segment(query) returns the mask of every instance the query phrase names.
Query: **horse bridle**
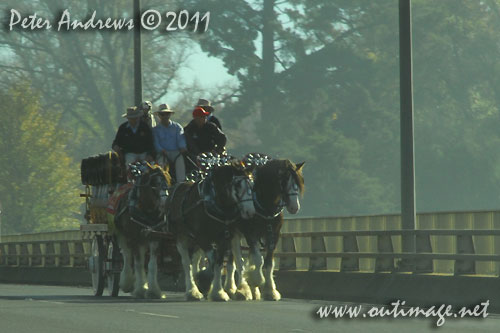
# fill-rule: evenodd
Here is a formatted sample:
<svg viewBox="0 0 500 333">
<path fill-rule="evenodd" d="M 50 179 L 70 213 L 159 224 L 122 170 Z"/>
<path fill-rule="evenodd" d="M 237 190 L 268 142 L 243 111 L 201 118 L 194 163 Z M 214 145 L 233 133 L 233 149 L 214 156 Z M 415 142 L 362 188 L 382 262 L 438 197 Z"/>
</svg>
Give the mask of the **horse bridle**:
<svg viewBox="0 0 500 333">
<path fill-rule="evenodd" d="M 161 183 L 160 188 L 161 188 L 159 196 L 160 197 L 160 201 L 159 205 L 162 206 L 162 203 L 165 203 L 168 196 L 168 185 L 166 179 L 160 174 L 157 173 L 161 170 L 153 170 L 149 176 L 149 177 L 148 181 L 144 184 L 142 184 L 143 178 L 144 175 L 139 176 L 138 182 L 137 182 L 133 185 L 137 188 L 138 192 L 137 196 L 139 197 L 140 195 L 140 188 L 141 188 L 149 186 L 154 191 L 158 189 L 158 187 L 156 186 L 150 186 L 151 182 L 153 177 L 160 177 L 160 181 Z M 155 209 L 160 208 L 161 211 L 163 207 L 155 207 Z"/>
<path fill-rule="evenodd" d="M 273 212 L 269 213 L 269 215 L 264 215 L 258 212 L 255 213 L 263 218 L 268 220 L 273 219 L 279 215 L 283 210 L 289 200 L 290 196 L 296 195 L 297 197 L 299 194 L 299 188 L 296 182 L 293 178 L 294 178 L 291 170 L 287 168 L 286 172 L 289 176 L 283 179 L 280 179 L 280 193 L 281 197 L 280 201 Z M 256 192 L 253 190 L 253 199 L 254 203 L 260 210 L 265 211 L 265 209 L 259 201 L 258 201 Z M 289 192 L 287 184 L 291 178 L 292 182 L 292 191 Z M 281 178 L 286 173 L 284 172 L 280 172 L 277 176 Z M 282 199 L 285 198 L 285 200 Z"/>
<path fill-rule="evenodd" d="M 237 191 L 236 196 L 237 201 L 236 205 L 238 205 L 244 202 L 249 201 L 253 201 L 252 195 L 253 183 L 252 179 L 248 176 L 234 176 L 231 182 L 231 188 L 233 188 L 234 187 L 236 183 L 246 182 L 247 186 L 247 190 L 246 193 L 245 193 L 241 193 L 241 196 Z M 245 194 L 247 194 L 249 198 L 250 199 L 243 199 L 243 198 Z"/>
<path fill-rule="evenodd" d="M 289 177 L 282 183 L 285 183 L 284 186 L 282 184 L 282 197 L 286 198 L 286 202 L 290 201 L 290 196 L 298 196 L 299 194 L 299 186 L 298 186 L 290 169 L 287 169 Z M 292 191 L 288 192 L 289 188 L 286 184 L 290 181 L 292 182 L 291 190 Z"/>
</svg>

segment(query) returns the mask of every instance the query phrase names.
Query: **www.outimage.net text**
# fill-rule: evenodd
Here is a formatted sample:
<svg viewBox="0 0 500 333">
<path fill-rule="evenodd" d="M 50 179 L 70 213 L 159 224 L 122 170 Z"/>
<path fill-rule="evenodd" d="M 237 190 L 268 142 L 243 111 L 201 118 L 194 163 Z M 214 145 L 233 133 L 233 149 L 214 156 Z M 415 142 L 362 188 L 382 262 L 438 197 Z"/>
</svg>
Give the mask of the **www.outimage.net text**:
<svg viewBox="0 0 500 333">
<path fill-rule="evenodd" d="M 462 307 L 456 312 L 453 311 L 453 306 L 444 304 L 427 308 L 415 307 L 405 307 L 405 301 L 398 300 L 391 303 L 389 307 L 379 306 L 372 306 L 367 309 L 362 305 L 328 305 L 322 306 L 316 311 L 316 315 L 321 319 L 327 318 L 336 319 L 344 318 L 348 319 L 365 318 L 412 318 L 423 317 L 428 318 L 430 317 L 437 318 L 436 325 L 439 327 L 445 324 L 446 318 L 463 318 L 468 317 L 485 318 L 489 315 L 487 311 L 489 304 L 489 300 L 486 301 L 472 307 Z"/>
</svg>

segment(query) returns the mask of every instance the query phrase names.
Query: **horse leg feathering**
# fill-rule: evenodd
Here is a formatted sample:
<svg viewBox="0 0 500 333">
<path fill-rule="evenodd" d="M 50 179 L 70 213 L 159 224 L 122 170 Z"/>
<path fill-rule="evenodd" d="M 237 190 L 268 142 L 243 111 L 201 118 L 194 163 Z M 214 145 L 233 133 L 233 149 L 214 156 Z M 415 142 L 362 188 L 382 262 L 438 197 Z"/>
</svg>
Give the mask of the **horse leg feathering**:
<svg viewBox="0 0 500 333">
<path fill-rule="evenodd" d="M 232 283 L 235 284 L 236 290 L 235 298 L 239 300 L 252 300 L 252 293 L 248 284 L 245 277 L 244 267 L 244 263 L 241 250 L 241 245 L 240 234 L 236 233 L 233 238 L 231 242 L 233 258 L 233 262 L 231 264 L 236 267 L 236 271 L 238 272 L 237 281 Z M 232 278 L 234 282 L 234 280 L 234 272 Z M 228 270 L 228 277 L 229 275 L 229 268 Z"/>
<path fill-rule="evenodd" d="M 118 235 L 118 242 L 122 252 L 123 256 L 123 266 L 122 270 L 120 274 L 120 280 L 119 284 L 122 291 L 128 293 L 132 292 L 134 287 L 134 276 L 132 268 L 132 252 L 130 248 L 127 244 L 125 239 Z"/>
<path fill-rule="evenodd" d="M 178 240 L 176 244 L 177 249 L 181 257 L 183 267 L 184 271 L 186 292 L 185 296 L 187 300 L 199 300 L 203 299 L 203 294 L 199 291 L 197 286 L 194 280 L 192 271 L 191 260 L 189 254 L 187 241 L 183 240 Z"/>
<path fill-rule="evenodd" d="M 146 298 L 153 299 L 160 299 L 162 296 L 161 290 L 158 283 L 157 278 L 158 267 L 157 258 L 157 251 L 159 244 L 158 242 L 149 242 L 149 259 L 147 276 L 148 282 L 148 289 L 146 293 Z"/>
<path fill-rule="evenodd" d="M 272 300 L 277 301 L 281 299 L 281 294 L 277 291 L 273 276 L 274 266 L 274 259 L 273 255 L 275 250 L 268 250 L 265 261 L 264 270 L 265 280 L 265 284 L 263 288 L 263 298 L 266 300 Z"/>
<path fill-rule="evenodd" d="M 230 254 L 227 260 L 226 267 L 226 274 L 224 286 L 224 291 L 228 294 L 231 299 L 235 299 L 236 289 L 236 285 L 234 275 L 235 271 L 234 256 Z"/>
<path fill-rule="evenodd" d="M 144 298 L 147 290 L 147 286 L 145 268 L 145 257 L 147 248 L 143 245 L 138 245 L 134 252 L 134 270 L 135 280 L 134 289 L 131 295 L 135 298 Z"/>
<path fill-rule="evenodd" d="M 265 279 L 262 270 L 263 262 L 263 258 L 259 248 L 260 246 L 258 242 L 254 240 L 249 244 L 250 248 L 250 257 L 249 255 L 250 266 L 247 274 L 248 278 L 247 280 L 249 285 L 253 288 L 254 287 L 260 287 L 264 285 Z"/>
<path fill-rule="evenodd" d="M 210 290 L 208 294 L 208 299 L 212 301 L 229 301 L 229 297 L 222 287 L 221 278 L 222 280 L 222 271 L 224 258 L 225 250 L 224 242 L 220 242 L 217 244 L 216 255 L 216 259 L 214 265 L 214 276 Z"/>
</svg>

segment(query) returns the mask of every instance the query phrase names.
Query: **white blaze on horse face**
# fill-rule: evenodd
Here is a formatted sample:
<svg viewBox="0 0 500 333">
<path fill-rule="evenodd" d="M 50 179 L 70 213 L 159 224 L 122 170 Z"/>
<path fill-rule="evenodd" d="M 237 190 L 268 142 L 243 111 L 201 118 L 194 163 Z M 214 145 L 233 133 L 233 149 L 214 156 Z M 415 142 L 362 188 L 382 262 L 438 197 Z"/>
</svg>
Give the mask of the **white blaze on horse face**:
<svg viewBox="0 0 500 333">
<path fill-rule="evenodd" d="M 159 200 L 159 207 L 161 212 L 164 213 L 165 205 L 167 200 L 168 192 L 168 187 L 166 182 L 166 178 L 165 180 L 162 175 L 157 175 L 155 179 L 155 181 L 152 188 L 156 188 L 158 191 L 157 196 L 158 194 Z"/>
<path fill-rule="evenodd" d="M 246 177 L 238 177 L 233 183 L 232 189 L 232 193 L 233 199 L 237 202 L 240 209 L 241 215 L 244 219 L 249 219 L 255 215 L 255 208 L 253 203 L 252 192 L 252 184 L 251 180 Z"/>
<path fill-rule="evenodd" d="M 286 207 L 288 212 L 292 214 L 296 214 L 300 209 L 299 194 L 299 188 L 297 183 L 292 175 L 291 174 L 287 182 L 286 191 Z"/>
</svg>

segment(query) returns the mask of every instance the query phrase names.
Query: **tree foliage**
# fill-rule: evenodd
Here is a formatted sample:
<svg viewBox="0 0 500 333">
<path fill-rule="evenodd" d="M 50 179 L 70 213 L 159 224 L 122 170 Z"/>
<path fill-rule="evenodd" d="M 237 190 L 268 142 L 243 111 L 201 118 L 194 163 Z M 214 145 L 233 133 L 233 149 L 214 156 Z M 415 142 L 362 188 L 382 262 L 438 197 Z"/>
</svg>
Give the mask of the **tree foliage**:
<svg viewBox="0 0 500 333">
<path fill-rule="evenodd" d="M 398 1 L 249 0 L 200 1 L 192 0 L 193 4 L 212 10 L 225 19 L 215 22 L 209 34 L 201 36 L 200 44 L 205 51 L 222 59 L 228 69 L 240 77 L 239 98 L 225 105 L 225 114 L 230 122 L 244 134 L 247 127 L 255 128 L 256 135 L 247 132 L 248 143 L 241 139 L 240 152 L 251 148 L 309 162 L 305 170 L 308 189 L 303 207 L 306 215 L 328 215 L 390 212 L 399 211 L 400 177 L 399 134 L 399 82 Z M 413 29 L 417 207 L 420 211 L 439 210 L 488 209 L 498 207 L 499 163 L 500 154 L 497 130 L 500 118 L 498 80 L 500 2 L 495 0 L 474 2 L 447 0 L 443 1 L 415 0 L 413 4 Z M 263 43 L 270 16 L 272 29 L 272 43 Z M 265 66 L 266 50 L 272 55 L 273 66 Z M 272 4 L 272 15 L 265 13 Z"/>
<path fill-rule="evenodd" d="M 212 13 L 207 33 L 197 35 L 144 33 L 145 96 L 150 94 L 154 100 L 169 90 L 178 89 L 179 101 L 171 103 L 186 109 L 199 97 L 209 97 L 216 102 L 217 113 L 229 138 L 228 146 L 231 153 L 240 154 L 256 151 L 305 162 L 306 192 L 301 211 L 302 215 L 337 215 L 396 212 L 400 209 L 400 169 L 398 1 L 306 0 L 212 0 L 161 1 L 143 1 L 144 8 L 172 10 L 180 8 Z M 500 1 L 431 0 L 413 0 L 414 103 L 415 118 L 417 207 L 419 211 L 480 209 L 497 208 L 500 197 L 500 139 L 497 129 L 500 124 L 499 58 Z M 132 95 L 131 50 L 132 34 L 96 32 L 71 34 L 21 33 L 1 35 L 1 41 L 14 55 L 0 81 L 6 88 L 14 78 L 28 74 L 34 86 L 41 90 L 42 103 L 61 116 L 55 120 L 63 127 L 76 128 L 76 141 L 66 149 L 74 156 L 82 157 L 107 149 L 124 106 L 130 104 Z M 187 82 L 175 80 L 190 47 L 186 37 L 199 44 L 203 51 L 222 60 L 227 71 L 238 78 L 240 84 L 234 91 L 214 86 L 206 96 L 199 85 L 186 90 Z M 131 10 L 129 1 L 65 0 L 64 4 L 86 13 L 91 9 L 100 9 L 103 15 L 118 16 Z M 35 1 L 38 9 L 53 12 L 52 0 Z M 186 123 L 190 116 L 177 113 L 175 119 Z M 203 83 L 203 78 L 196 77 L 196 84 Z"/>
<path fill-rule="evenodd" d="M 40 96 L 31 89 L 27 84 L 15 84 L 7 91 L 0 91 L 0 131 L 1 135 L 0 146 L 0 198 L 2 205 L 2 233 L 18 233 L 49 230 L 74 229 L 78 227 L 79 208 L 82 201 L 79 197 L 79 167 L 71 158 L 65 150 L 66 144 L 70 138 L 69 134 L 57 129 L 58 118 L 57 114 L 41 108 Z"/>
<path fill-rule="evenodd" d="M 103 29 L 86 31 L 18 30 L 3 32 L 0 36 L 0 47 L 11 55 L 2 66 L 3 74 L 0 78 L 0 86 L 8 87 L 10 81 L 28 76 L 34 87 L 40 91 L 44 108 L 61 110 L 60 125 L 75 132 L 75 139 L 71 144 L 76 158 L 82 158 L 96 153 L 95 150 L 104 151 L 108 149 L 118 126 L 127 107 L 134 105 L 133 40 L 133 31 L 108 31 Z M 172 89 L 178 79 L 178 72 L 184 65 L 189 49 L 182 47 L 190 44 L 183 34 L 167 34 L 156 31 L 142 34 L 143 50 L 143 72 L 144 99 L 156 102 Z M 66 8 L 71 16 L 71 20 L 85 20 L 96 10 L 96 18 L 132 18 L 133 2 L 128 0 L 109 1 L 97 0 L 42 0 L 32 1 L 6 0 L 1 4 L 6 8 L 15 8 L 25 15 L 35 13 L 54 22 Z M 163 12 L 176 6 L 177 1 L 148 0 L 142 2 L 145 9 L 151 7 Z"/>
</svg>

